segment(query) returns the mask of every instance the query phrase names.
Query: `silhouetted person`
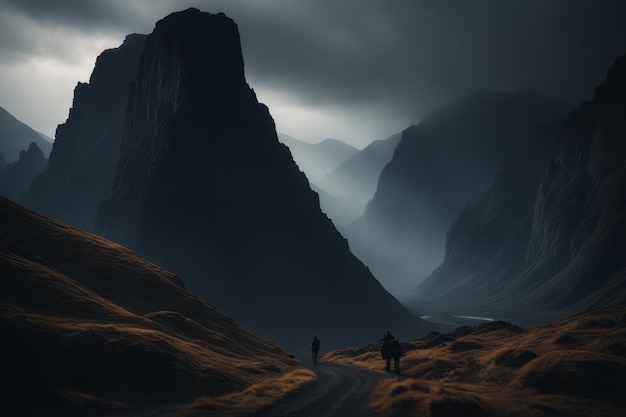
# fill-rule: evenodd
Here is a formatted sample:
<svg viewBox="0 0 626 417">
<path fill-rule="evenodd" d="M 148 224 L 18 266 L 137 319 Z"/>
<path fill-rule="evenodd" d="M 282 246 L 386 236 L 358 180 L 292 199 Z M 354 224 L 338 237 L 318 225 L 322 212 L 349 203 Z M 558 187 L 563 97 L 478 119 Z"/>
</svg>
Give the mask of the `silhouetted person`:
<svg viewBox="0 0 626 417">
<path fill-rule="evenodd" d="M 391 347 L 391 357 L 393 357 L 394 361 L 394 368 L 395 372 L 399 374 L 400 372 L 400 358 L 402 354 L 402 348 L 400 343 L 397 339 L 393 339 L 390 343 Z"/>
<path fill-rule="evenodd" d="M 320 342 L 316 335 L 315 335 L 311 344 L 312 357 L 313 365 L 316 366 L 317 364 L 317 360 L 320 347 Z"/>
<path fill-rule="evenodd" d="M 391 343 L 395 339 L 391 333 L 388 330 L 383 336 L 381 340 L 382 342 L 381 352 L 382 358 L 386 360 L 385 371 L 390 371 L 390 361 L 392 357 L 392 352 Z"/>
</svg>

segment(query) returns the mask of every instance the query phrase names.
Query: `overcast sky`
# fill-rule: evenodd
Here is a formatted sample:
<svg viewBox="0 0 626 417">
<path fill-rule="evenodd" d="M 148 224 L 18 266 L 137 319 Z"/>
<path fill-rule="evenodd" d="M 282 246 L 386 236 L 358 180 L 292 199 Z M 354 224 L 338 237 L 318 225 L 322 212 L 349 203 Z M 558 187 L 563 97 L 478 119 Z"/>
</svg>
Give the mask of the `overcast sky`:
<svg viewBox="0 0 626 417">
<path fill-rule="evenodd" d="M 33 128 L 53 137 L 57 125 L 66 120 L 77 81 L 87 82 L 97 56 L 105 49 L 119 46 L 127 33 L 150 33 L 158 19 L 191 6 L 210 12 L 224 12 L 238 23 L 242 41 L 247 80 L 270 110 L 280 131 L 302 140 L 317 142 L 329 137 L 340 139 L 360 148 L 375 139 L 383 139 L 417 122 L 431 108 L 482 89 L 509 90 L 531 87 L 553 97 L 577 103 L 592 96 L 594 85 L 601 83 L 614 58 L 626 52 L 626 1 L 618 0 L 449 0 L 189 0 L 0 0 L 0 105 Z"/>
</svg>

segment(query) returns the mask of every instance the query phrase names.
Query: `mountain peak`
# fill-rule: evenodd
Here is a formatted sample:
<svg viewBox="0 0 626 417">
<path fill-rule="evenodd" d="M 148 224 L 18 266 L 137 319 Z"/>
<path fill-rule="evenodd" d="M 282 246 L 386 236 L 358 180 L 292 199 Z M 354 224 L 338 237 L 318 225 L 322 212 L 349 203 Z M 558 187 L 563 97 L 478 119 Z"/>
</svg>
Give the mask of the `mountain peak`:
<svg viewBox="0 0 626 417">
<path fill-rule="evenodd" d="M 129 94 L 119 161 L 111 197 L 103 202 L 99 209 L 97 231 L 125 245 L 180 275 L 190 288 L 235 318 L 237 322 L 298 352 L 307 349 L 310 335 L 316 334 L 330 346 L 342 346 L 358 340 L 371 342 L 391 320 L 405 336 L 409 329 L 419 331 L 419 327 L 404 308 L 383 289 L 369 272 L 349 251 L 348 245 L 320 209 L 318 197 L 310 188 L 306 177 L 297 169 L 286 146 L 279 143 L 272 118 L 246 83 L 237 27 L 231 19 L 206 13 L 182 12 L 164 18 L 147 39 L 138 74 Z"/>
</svg>

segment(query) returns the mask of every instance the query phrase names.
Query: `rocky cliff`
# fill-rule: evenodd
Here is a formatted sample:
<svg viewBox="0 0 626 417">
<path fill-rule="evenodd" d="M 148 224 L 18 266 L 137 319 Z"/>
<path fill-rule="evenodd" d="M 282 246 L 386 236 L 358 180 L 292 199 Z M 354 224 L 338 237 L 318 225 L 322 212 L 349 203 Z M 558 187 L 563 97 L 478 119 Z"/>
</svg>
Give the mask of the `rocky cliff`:
<svg viewBox="0 0 626 417">
<path fill-rule="evenodd" d="M 556 103 L 534 92 L 525 90 L 512 93 L 480 92 L 462 101 L 435 111 L 417 125 L 405 130 L 392 158 L 381 173 L 374 197 L 367 207 L 364 215 L 350 226 L 348 234 L 351 247 L 388 289 L 398 293 L 409 288 L 425 278 L 443 261 L 446 232 L 453 219 L 466 204 L 476 200 L 489 185 L 495 175 L 510 158 L 526 146 L 539 126 L 559 120 L 566 115 L 567 106 Z"/>
<path fill-rule="evenodd" d="M 66 122 L 58 126 L 54 145 L 46 171 L 35 179 L 30 189 L 21 202 L 31 208 L 89 231 L 93 230 L 97 206 L 109 195 L 117 161 L 121 139 L 124 109 L 128 93 L 128 84 L 136 75 L 139 58 L 143 49 L 145 35 L 128 35 L 123 44 L 118 48 L 105 51 L 98 57 L 94 70 L 88 83 L 79 83 L 75 89 L 72 109 Z"/>
<path fill-rule="evenodd" d="M 317 197 L 293 161 L 287 147 L 279 143 L 273 121 L 266 107 L 258 102 L 253 91 L 246 83 L 237 25 L 226 16 L 189 9 L 160 20 L 147 40 L 138 75 L 131 89 L 127 106 L 121 150 L 112 196 L 100 206 L 97 225 L 98 232 L 135 249 L 140 253 L 179 274 L 191 289 L 230 314 L 241 324 L 295 351 L 306 352 L 313 335 L 317 334 L 327 347 L 374 341 L 388 326 L 405 335 L 419 333 L 421 329 L 401 305 L 382 288 L 363 264 L 350 253 L 347 243 L 320 209 Z"/>
<path fill-rule="evenodd" d="M 604 306 L 626 301 L 626 169 L 626 56 L 620 56 L 608 72 L 605 83 L 597 87 L 593 100 L 582 105 L 568 117 L 555 151 L 547 167 L 547 173 L 538 190 L 529 244 L 526 250 L 526 267 L 521 276 L 534 290 L 522 299 L 523 304 L 533 303 L 544 309 L 565 309 L 569 311 L 590 306 Z"/>
<path fill-rule="evenodd" d="M 406 304 L 418 306 L 422 309 L 453 314 L 490 314 L 493 303 L 504 301 L 491 297 L 509 283 L 509 277 L 524 264 L 524 250 L 529 240 L 537 191 L 560 126 L 543 127 L 522 151 L 512 156 L 503 170 L 496 175 L 491 185 L 475 203 L 467 205 L 455 218 L 447 233 L 445 257 L 441 265 L 422 283 L 413 291 L 402 298 Z"/>
<path fill-rule="evenodd" d="M 467 313 L 496 314 L 524 317 L 531 322 L 586 308 L 612 305 L 626 301 L 626 147 L 626 57 L 620 57 L 610 70 L 605 83 L 597 88 L 593 100 L 585 103 L 569 115 L 563 126 L 545 167 L 543 176 L 532 194 L 526 192 L 515 178 L 498 177 L 491 188 L 476 205 L 462 212 L 448 234 L 446 260 L 423 285 L 416 289 L 413 300 L 417 304 L 429 304 L 433 309 L 438 302 L 445 309 L 453 308 Z M 489 220 L 518 213 L 519 220 L 507 225 L 489 228 Z M 498 196 L 520 200 L 521 204 L 497 206 Z M 491 248 L 485 251 L 487 256 L 479 255 L 484 240 L 491 241 Z M 522 175 L 535 176 L 525 166 Z M 488 217 L 487 204 L 494 208 Z M 532 199 L 531 210 L 524 209 Z M 498 187 L 510 191 L 497 193 Z"/>
</svg>

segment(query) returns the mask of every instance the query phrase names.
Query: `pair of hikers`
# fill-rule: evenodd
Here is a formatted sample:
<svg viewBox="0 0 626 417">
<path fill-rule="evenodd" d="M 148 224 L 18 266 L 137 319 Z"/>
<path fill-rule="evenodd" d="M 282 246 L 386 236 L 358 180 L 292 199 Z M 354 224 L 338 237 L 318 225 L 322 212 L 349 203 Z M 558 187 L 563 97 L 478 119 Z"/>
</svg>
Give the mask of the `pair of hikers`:
<svg viewBox="0 0 626 417">
<path fill-rule="evenodd" d="M 394 371 L 399 374 L 400 372 L 400 358 L 402 354 L 402 348 L 399 340 L 394 337 L 388 330 L 383 336 L 381 340 L 382 340 L 381 352 L 382 358 L 386 360 L 385 371 L 391 371 L 390 366 L 390 362 L 393 357 L 394 360 Z"/>
<path fill-rule="evenodd" d="M 386 361 L 385 371 L 390 371 L 390 360 L 394 358 L 394 370 L 396 373 L 400 373 L 400 358 L 402 354 L 402 348 L 400 342 L 388 331 L 383 336 L 381 340 L 382 342 L 381 352 L 382 356 Z M 318 355 L 320 347 L 320 341 L 315 335 L 311 344 L 312 358 L 313 365 L 316 366 L 318 362 Z"/>
</svg>

